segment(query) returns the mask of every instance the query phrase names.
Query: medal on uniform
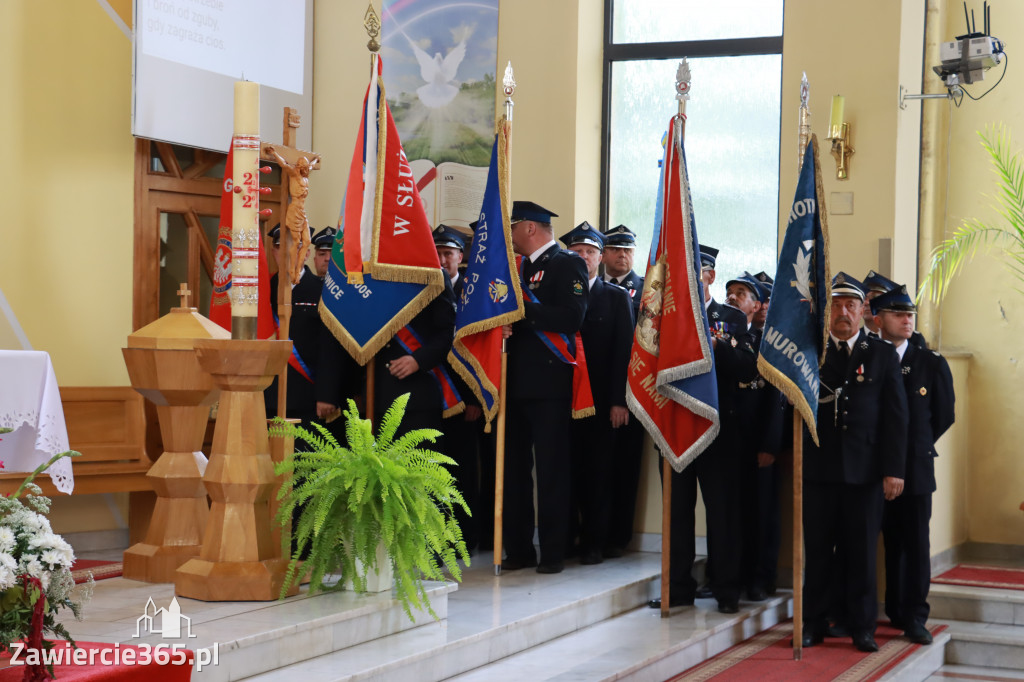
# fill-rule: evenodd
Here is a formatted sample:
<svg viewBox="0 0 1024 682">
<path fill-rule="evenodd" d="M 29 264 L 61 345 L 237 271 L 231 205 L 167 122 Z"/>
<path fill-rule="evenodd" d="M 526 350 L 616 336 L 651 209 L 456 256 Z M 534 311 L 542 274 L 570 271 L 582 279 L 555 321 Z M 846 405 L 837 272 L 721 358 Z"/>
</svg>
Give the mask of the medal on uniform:
<svg viewBox="0 0 1024 682">
<path fill-rule="evenodd" d="M 927 394 L 927 390 L 925 387 L 921 387 L 919 390 L 919 392 L 921 396 L 925 396 Z"/>
<path fill-rule="evenodd" d="M 860 382 L 864 382 L 864 366 L 862 363 L 856 370 L 857 377 L 856 375 L 856 381 Z"/>
<path fill-rule="evenodd" d="M 539 283 L 544 275 L 544 271 L 540 270 L 530 277 L 530 283 Z"/>
</svg>

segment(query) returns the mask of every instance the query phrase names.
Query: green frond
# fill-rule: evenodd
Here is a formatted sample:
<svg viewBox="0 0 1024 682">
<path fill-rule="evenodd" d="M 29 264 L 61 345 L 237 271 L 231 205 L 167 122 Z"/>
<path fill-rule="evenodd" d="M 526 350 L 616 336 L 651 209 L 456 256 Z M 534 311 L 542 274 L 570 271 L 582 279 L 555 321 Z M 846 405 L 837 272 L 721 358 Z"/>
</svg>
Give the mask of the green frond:
<svg viewBox="0 0 1024 682">
<path fill-rule="evenodd" d="M 963 267 L 974 258 L 979 247 L 1000 247 L 1000 253 L 1019 264 L 1008 263 L 1010 270 L 1024 283 L 1024 278 L 1019 267 L 1020 259 L 1024 254 L 1024 161 L 1020 152 L 1013 152 L 1010 132 L 1001 124 L 978 132 L 982 145 L 990 157 L 993 171 L 997 177 L 996 210 L 1002 222 L 990 224 L 975 218 L 964 220 L 954 231 L 953 235 L 938 245 L 932 253 L 931 264 L 920 286 L 917 298 L 920 303 L 926 296 L 936 303 L 940 302 Z"/>
</svg>

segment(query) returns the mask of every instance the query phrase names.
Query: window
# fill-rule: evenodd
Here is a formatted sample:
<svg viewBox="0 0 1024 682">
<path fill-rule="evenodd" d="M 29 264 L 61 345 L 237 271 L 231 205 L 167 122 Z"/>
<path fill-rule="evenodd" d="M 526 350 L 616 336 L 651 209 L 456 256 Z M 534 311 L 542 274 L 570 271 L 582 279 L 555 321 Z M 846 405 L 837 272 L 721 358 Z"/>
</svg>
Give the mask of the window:
<svg viewBox="0 0 1024 682">
<path fill-rule="evenodd" d="M 673 92 L 678 61 L 687 56 L 693 78 L 687 116 L 685 147 L 699 241 L 720 249 L 713 295 L 724 301 L 724 282 L 746 270 L 774 274 L 777 258 L 782 20 L 782 0 L 721 0 L 713 4 L 696 0 L 608 0 L 606 12 L 605 130 L 603 189 L 605 229 L 624 223 L 638 234 L 635 270 L 643 274 L 652 234 L 663 138 L 677 105 Z"/>
</svg>

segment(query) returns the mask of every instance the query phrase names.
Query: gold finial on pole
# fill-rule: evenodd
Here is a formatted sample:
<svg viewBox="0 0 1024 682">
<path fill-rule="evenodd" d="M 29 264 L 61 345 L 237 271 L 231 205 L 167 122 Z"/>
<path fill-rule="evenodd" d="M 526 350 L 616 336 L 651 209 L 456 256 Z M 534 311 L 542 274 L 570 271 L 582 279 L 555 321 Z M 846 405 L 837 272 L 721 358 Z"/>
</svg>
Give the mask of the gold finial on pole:
<svg viewBox="0 0 1024 682">
<path fill-rule="evenodd" d="M 510 60 L 506 67 L 503 78 L 503 91 L 505 95 L 505 119 L 512 122 L 512 116 L 514 104 L 512 97 L 516 87 L 516 82 L 514 78 L 511 62 Z"/>
<path fill-rule="evenodd" d="M 370 38 L 367 44 L 368 49 L 375 54 L 380 50 L 381 44 L 377 39 L 380 33 L 381 23 L 373 7 L 372 2 L 370 2 L 364 17 L 364 26 Z"/>
<path fill-rule="evenodd" d="M 691 74 L 687 59 L 683 58 L 678 67 L 676 77 L 676 98 L 679 103 L 679 115 L 685 117 L 685 102 L 690 99 L 689 90 L 690 92 Z"/>
<path fill-rule="evenodd" d="M 801 80 L 800 94 L 799 123 L 798 142 L 798 173 L 802 166 L 805 151 L 811 135 L 810 124 L 809 97 L 809 84 L 805 71 Z"/>
</svg>

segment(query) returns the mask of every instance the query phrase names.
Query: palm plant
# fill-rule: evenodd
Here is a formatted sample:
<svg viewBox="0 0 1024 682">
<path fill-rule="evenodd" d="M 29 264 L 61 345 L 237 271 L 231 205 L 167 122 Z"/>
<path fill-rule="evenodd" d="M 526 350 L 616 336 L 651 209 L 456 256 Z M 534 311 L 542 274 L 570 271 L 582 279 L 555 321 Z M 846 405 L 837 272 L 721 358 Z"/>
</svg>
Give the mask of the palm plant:
<svg viewBox="0 0 1024 682">
<path fill-rule="evenodd" d="M 967 262 L 971 260 L 982 245 L 990 249 L 997 246 L 1008 259 L 1007 265 L 1020 281 L 1024 282 L 1024 162 L 1021 152 L 1011 152 L 1011 135 L 1003 124 L 978 132 L 983 146 L 989 154 L 998 182 L 997 204 L 995 208 L 1002 221 L 993 224 L 976 218 L 965 220 L 956 228 L 951 236 L 940 243 L 933 251 L 929 270 L 921 284 L 918 295 L 919 302 L 927 293 L 933 302 L 938 303 L 948 291 L 953 280 Z"/>
<path fill-rule="evenodd" d="M 366 571 L 379 571 L 376 556 L 378 544 L 383 543 L 393 565 L 396 595 L 410 620 L 414 609 L 425 609 L 436 619 L 422 581 L 443 580 L 442 565 L 456 581 L 462 579 L 458 559 L 469 565 L 469 556 L 452 510 L 456 504 L 469 511 L 446 466 L 455 464 L 452 459 L 421 446 L 426 442 L 434 443 L 441 433 L 432 429 L 413 430 L 395 438 L 410 395 L 398 397 L 384 415 L 376 440 L 369 420 L 360 419 L 355 403 L 350 400 L 345 414 L 347 447 L 342 447 L 326 428 L 314 423 L 315 433 L 294 424 L 276 420 L 269 433 L 274 436 L 291 436 L 305 444 L 309 451 L 297 452 L 276 466 L 277 473 L 291 475 L 295 484 L 282 486 L 277 496 L 282 502 L 276 518 L 284 529 L 292 520 L 293 510 L 300 508 L 292 533 L 296 543 L 280 596 L 310 571 L 312 591 L 343 589 L 349 580 L 357 592 L 366 592 Z M 291 538 L 286 531 L 282 536 L 283 552 L 288 553 Z M 342 579 L 329 583 L 324 579 L 340 573 Z"/>
</svg>

